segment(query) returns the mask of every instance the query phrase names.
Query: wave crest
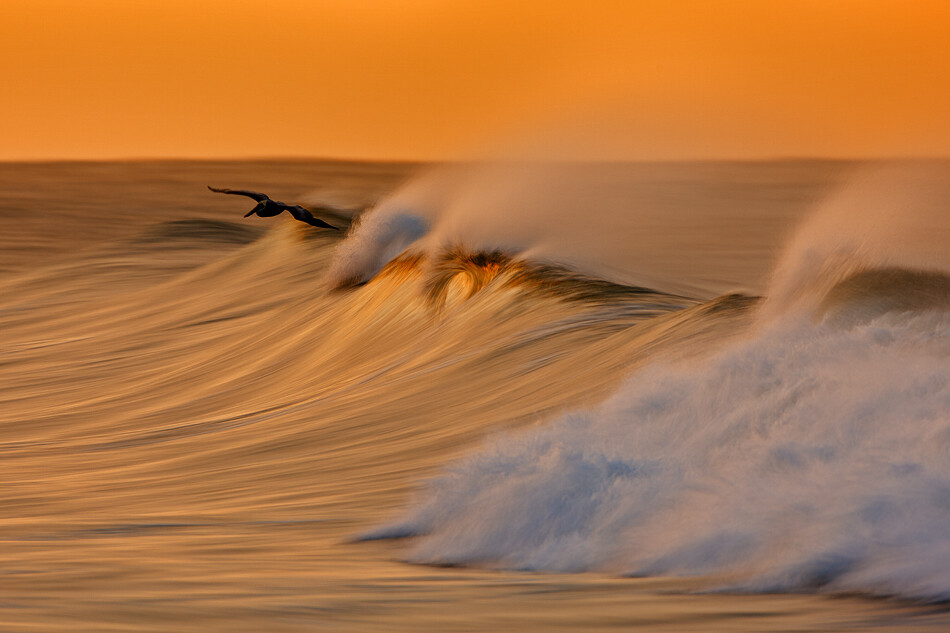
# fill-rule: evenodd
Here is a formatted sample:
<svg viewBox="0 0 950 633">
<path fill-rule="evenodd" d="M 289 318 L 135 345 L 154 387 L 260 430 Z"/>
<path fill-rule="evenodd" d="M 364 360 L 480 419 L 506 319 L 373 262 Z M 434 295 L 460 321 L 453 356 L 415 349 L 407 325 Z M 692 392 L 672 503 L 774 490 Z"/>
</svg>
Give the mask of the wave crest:
<svg viewBox="0 0 950 633">
<path fill-rule="evenodd" d="M 790 241 L 774 272 L 767 300 L 763 308 L 763 320 L 771 322 L 793 313 L 814 315 L 824 298 L 834 287 L 855 275 L 872 270 L 897 269 L 950 272 L 950 256 L 946 247 L 950 240 L 950 161 L 916 162 L 910 161 L 866 168 L 821 205 L 799 228 Z"/>
<path fill-rule="evenodd" d="M 553 264 L 522 259 L 499 250 L 483 251 L 472 251 L 456 246 L 431 256 L 421 251 L 407 251 L 387 263 L 372 281 L 382 283 L 405 283 L 419 280 L 421 292 L 428 304 L 439 309 L 470 299 L 490 287 L 500 292 L 515 291 L 526 295 L 593 304 L 605 304 L 623 301 L 638 306 L 643 315 L 662 313 L 696 304 L 692 299 L 638 286 L 625 285 L 589 277 L 571 269 Z"/>
<path fill-rule="evenodd" d="M 883 268 L 858 272 L 835 285 L 824 297 L 818 308 L 818 316 L 838 324 L 866 323 L 889 312 L 912 312 L 950 309 L 950 275 L 937 271 L 925 271 L 896 268 Z"/>
</svg>

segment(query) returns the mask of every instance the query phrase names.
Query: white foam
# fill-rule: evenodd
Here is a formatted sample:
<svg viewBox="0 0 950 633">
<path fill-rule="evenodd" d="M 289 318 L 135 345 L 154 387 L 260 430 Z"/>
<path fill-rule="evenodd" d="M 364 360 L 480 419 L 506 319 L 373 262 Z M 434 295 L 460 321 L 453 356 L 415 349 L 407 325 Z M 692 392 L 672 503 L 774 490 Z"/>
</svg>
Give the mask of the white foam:
<svg viewBox="0 0 950 633">
<path fill-rule="evenodd" d="M 418 562 L 473 563 L 560 571 L 605 570 L 635 574 L 722 574 L 733 588 L 770 591 L 822 587 L 944 599 L 950 598 L 950 362 L 950 319 L 944 312 L 914 315 L 892 314 L 863 326 L 846 329 L 802 323 L 774 327 L 697 367 L 656 366 L 631 378 L 613 398 L 596 411 L 567 415 L 546 428 L 503 436 L 432 483 L 423 503 L 404 520 L 388 528 L 395 533 L 425 534 L 410 557 Z"/>
<path fill-rule="evenodd" d="M 328 274 L 331 284 L 335 286 L 366 281 L 382 269 L 385 264 L 400 254 L 426 234 L 429 225 L 423 218 L 411 211 L 390 211 L 367 213 L 353 232 L 340 246 L 335 252 Z"/>
</svg>

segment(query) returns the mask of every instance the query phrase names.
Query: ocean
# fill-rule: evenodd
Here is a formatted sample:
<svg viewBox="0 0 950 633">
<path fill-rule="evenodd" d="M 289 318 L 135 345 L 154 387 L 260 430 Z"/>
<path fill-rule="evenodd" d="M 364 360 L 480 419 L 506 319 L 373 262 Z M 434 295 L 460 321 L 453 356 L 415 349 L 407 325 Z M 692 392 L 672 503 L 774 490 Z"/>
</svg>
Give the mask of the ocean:
<svg viewBox="0 0 950 633">
<path fill-rule="evenodd" d="M 5 163 L 0 176 L 0 631 L 947 631 L 950 621 L 950 162 L 785 160 L 755 162 L 414 164 L 300 160 Z M 253 201 L 209 192 L 207 186 L 264 191 L 275 199 L 302 204 L 342 231 L 314 228 L 286 217 L 242 219 Z"/>
</svg>

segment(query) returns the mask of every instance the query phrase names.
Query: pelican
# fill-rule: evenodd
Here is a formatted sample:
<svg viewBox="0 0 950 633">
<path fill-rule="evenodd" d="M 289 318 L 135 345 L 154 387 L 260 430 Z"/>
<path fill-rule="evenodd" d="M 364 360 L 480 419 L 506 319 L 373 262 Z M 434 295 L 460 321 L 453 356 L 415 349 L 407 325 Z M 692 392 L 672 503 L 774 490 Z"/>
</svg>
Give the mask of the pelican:
<svg viewBox="0 0 950 633">
<path fill-rule="evenodd" d="M 241 195 L 254 199 L 258 204 L 244 216 L 246 218 L 255 214 L 260 217 L 271 217 L 276 216 L 285 211 L 289 212 L 296 220 L 318 227 L 340 230 L 340 229 L 314 217 L 308 209 L 298 205 L 291 205 L 278 201 L 271 200 L 266 194 L 243 190 L 235 190 L 224 188 L 215 188 L 208 186 L 208 189 L 214 192 L 235 195 Z"/>
</svg>

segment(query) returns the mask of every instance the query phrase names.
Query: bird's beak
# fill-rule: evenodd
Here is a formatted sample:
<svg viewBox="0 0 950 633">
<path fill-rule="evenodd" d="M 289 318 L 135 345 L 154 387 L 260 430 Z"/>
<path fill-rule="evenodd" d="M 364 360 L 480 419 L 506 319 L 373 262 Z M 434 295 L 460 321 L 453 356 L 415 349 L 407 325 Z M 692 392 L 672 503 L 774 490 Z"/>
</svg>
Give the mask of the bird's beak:
<svg viewBox="0 0 950 633">
<path fill-rule="evenodd" d="M 245 218 L 246 218 L 254 214 L 256 210 L 256 207 L 243 216 Z"/>
</svg>

